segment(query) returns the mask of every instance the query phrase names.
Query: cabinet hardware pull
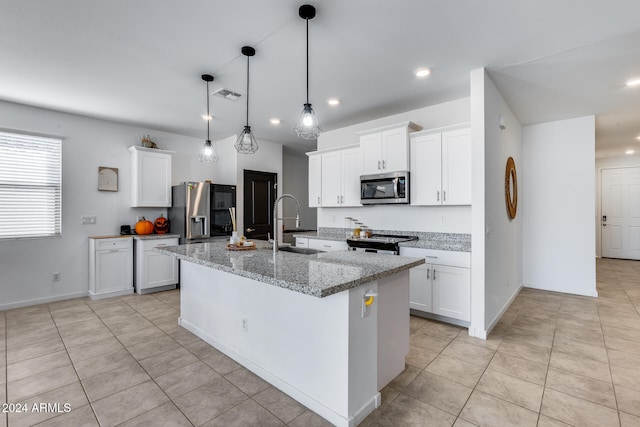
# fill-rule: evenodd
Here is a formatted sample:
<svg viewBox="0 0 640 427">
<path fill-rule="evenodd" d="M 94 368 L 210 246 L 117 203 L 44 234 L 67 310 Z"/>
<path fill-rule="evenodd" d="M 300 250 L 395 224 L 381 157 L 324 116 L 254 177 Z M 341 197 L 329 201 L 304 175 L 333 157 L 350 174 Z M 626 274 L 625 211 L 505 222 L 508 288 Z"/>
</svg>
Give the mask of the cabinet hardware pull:
<svg viewBox="0 0 640 427">
<path fill-rule="evenodd" d="M 437 200 L 439 203 L 440 199 L 440 191 L 437 191 Z"/>
<path fill-rule="evenodd" d="M 320 203 L 320 196 L 318 196 L 318 206 Z"/>
<path fill-rule="evenodd" d="M 343 204 L 344 202 L 344 196 L 340 196 L 340 203 Z"/>
<path fill-rule="evenodd" d="M 430 258 L 435 259 L 439 258 L 437 256 L 427 255 L 426 254 L 425 258 Z"/>
<path fill-rule="evenodd" d="M 430 279 L 430 269 L 427 269 L 427 279 Z"/>
<path fill-rule="evenodd" d="M 111 251 L 109 252 L 116 253 L 120 251 L 116 249 L 112 249 L 113 250 L 109 250 Z"/>
<path fill-rule="evenodd" d="M 443 201 L 446 201 L 446 190 L 443 190 Z"/>
<path fill-rule="evenodd" d="M 340 196 L 337 196 L 337 202 L 339 205 L 340 201 Z"/>
<path fill-rule="evenodd" d="M 378 161 L 378 167 L 377 167 L 379 171 L 381 168 L 381 163 L 379 159 Z"/>
<path fill-rule="evenodd" d="M 436 270 L 434 267 L 433 272 L 433 280 L 436 280 Z"/>
<path fill-rule="evenodd" d="M 382 160 L 382 169 L 385 169 L 386 168 L 386 164 L 385 160 Z"/>
<path fill-rule="evenodd" d="M 323 244 L 322 246 L 327 248 L 331 248 L 331 245 L 329 245 Z"/>
</svg>

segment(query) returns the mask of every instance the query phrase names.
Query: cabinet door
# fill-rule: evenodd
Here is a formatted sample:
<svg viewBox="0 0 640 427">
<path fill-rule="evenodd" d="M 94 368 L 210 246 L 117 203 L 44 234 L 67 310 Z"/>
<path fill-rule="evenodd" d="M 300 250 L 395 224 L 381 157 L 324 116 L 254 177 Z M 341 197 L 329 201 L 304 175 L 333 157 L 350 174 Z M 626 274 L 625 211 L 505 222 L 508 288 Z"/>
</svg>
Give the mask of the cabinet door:
<svg viewBox="0 0 640 427">
<path fill-rule="evenodd" d="M 361 206 L 360 199 L 360 169 L 361 165 L 360 160 L 360 148 L 354 148 L 350 149 L 342 150 L 342 189 L 341 206 Z"/>
<path fill-rule="evenodd" d="M 304 238 L 296 237 L 296 242 L 295 246 L 298 247 L 308 248 L 309 246 L 309 240 L 308 238 Z"/>
<path fill-rule="evenodd" d="M 411 150 L 410 201 L 412 205 L 440 205 L 442 200 L 441 189 L 441 134 L 422 135 L 411 139 Z"/>
<path fill-rule="evenodd" d="M 470 128 L 456 131 L 446 132 L 442 134 L 442 196 L 443 204 L 448 205 L 471 205 L 471 141 Z"/>
<path fill-rule="evenodd" d="M 130 249 L 111 249 L 113 250 L 96 251 L 95 262 L 95 272 L 96 276 L 95 281 L 95 293 L 98 294 L 126 290 L 132 288 L 132 253 Z"/>
<path fill-rule="evenodd" d="M 432 273 L 433 287 L 433 313 L 465 321 L 470 321 L 470 270 L 466 268 L 437 265 L 433 265 Z"/>
<path fill-rule="evenodd" d="M 362 174 L 373 174 L 382 172 L 382 150 L 381 146 L 382 142 L 382 134 L 381 132 L 360 136 L 360 146 Z"/>
<path fill-rule="evenodd" d="M 410 308 L 426 312 L 432 312 L 432 285 L 430 275 L 431 265 L 422 265 L 409 270 L 410 280 Z"/>
<path fill-rule="evenodd" d="M 132 207 L 169 207 L 172 205 L 171 200 L 171 154 L 150 152 L 137 150 L 132 154 L 133 168 L 133 180 L 132 203 Z"/>
<path fill-rule="evenodd" d="M 338 151 L 322 154 L 321 167 L 321 174 L 322 178 L 321 191 L 322 195 L 321 198 L 323 207 L 331 207 L 340 206 L 340 200 L 342 184 L 341 181 L 341 153 Z"/>
<path fill-rule="evenodd" d="M 404 171 L 409 169 L 408 156 L 408 134 L 406 126 L 400 128 L 387 130 L 383 131 L 381 136 L 382 158 L 382 169 L 386 172 Z"/>
<path fill-rule="evenodd" d="M 143 258 L 143 265 L 144 271 L 143 276 L 144 280 L 139 289 L 143 289 L 171 285 L 178 283 L 178 262 L 177 258 L 168 255 L 157 253 L 152 250 L 144 251 Z"/>
<path fill-rule="evenodd" d="M 308 180 L 309 207 L 317 207 L 321 206 L 321 179 L 322 175 L 321 164 L 321 155 L 313 155 L 309 157 Z"/>
</svg>

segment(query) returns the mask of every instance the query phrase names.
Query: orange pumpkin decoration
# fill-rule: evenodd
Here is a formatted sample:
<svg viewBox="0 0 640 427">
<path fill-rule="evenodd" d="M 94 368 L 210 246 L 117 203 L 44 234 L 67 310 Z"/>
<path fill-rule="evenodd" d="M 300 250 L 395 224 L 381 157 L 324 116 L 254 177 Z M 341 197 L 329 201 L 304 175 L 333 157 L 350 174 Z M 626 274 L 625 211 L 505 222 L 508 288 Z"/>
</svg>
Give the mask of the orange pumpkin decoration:
<svg viewBox="0 0 640 427">
<path fill-rule="evenodd" d="M 138 221 L 135 225 L 135 230 L 136 234 L 141 235 L 145 235 L 152 234 L 154 230 L 154 226 L 152 222 L 147 220 L 143 217 L 142 216 L 142 220 Z"/>
<path fill-rule="evenodd" d="M 169 228 L 169 222 L 167 218 L 166 219 L 162 213 L 160 217 L 156 218 L 155 223 L 154 221 L 155 232 L 158 234 L 165 234 L 168 232 Z"/>
</svg>

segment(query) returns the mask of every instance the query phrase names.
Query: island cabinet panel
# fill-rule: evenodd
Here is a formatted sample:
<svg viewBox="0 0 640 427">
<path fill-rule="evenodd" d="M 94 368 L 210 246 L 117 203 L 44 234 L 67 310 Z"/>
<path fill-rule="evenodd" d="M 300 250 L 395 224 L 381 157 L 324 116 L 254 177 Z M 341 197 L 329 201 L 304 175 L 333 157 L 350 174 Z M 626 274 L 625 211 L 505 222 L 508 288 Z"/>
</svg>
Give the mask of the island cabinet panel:
<svg viewBox="0 0 640 427">
<path fill-rule="evenodd" d="M 356 426 L 381 403 L 379 390 L 405 369 L 404 360 L 409 348 L 408 287 L 409 274 L 407 270 L 322 298 L 312 296 L 190 262 L 183 262 L 181 268 L 181 325 L 267 381 L 337 426 Z M 362 310 L 366 292 L 378 293 L 373 303 Z M 310 260 L 308 270 L 318 269 L 322 272 L 323 262 Z"/>
</svg>

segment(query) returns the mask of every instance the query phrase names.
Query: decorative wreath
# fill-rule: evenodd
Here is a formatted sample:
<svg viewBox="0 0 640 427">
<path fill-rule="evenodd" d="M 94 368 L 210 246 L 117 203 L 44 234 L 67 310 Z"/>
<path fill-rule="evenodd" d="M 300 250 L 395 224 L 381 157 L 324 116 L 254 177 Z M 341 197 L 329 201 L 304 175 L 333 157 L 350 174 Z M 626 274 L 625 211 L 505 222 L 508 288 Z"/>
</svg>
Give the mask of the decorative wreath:
<svg viewBox="0 0 640 427">
<path fill-rule="evenodd" d="M 505 179 L 505 195 L 507 210 L 510 219 L 514 219 L 516 217 L 517 207 L 517 178 L 515 164 L 513 158 L 509 157 L 506 164 Z M 511 189 L 513 186 L 513 195 Z"/>
</svg>

